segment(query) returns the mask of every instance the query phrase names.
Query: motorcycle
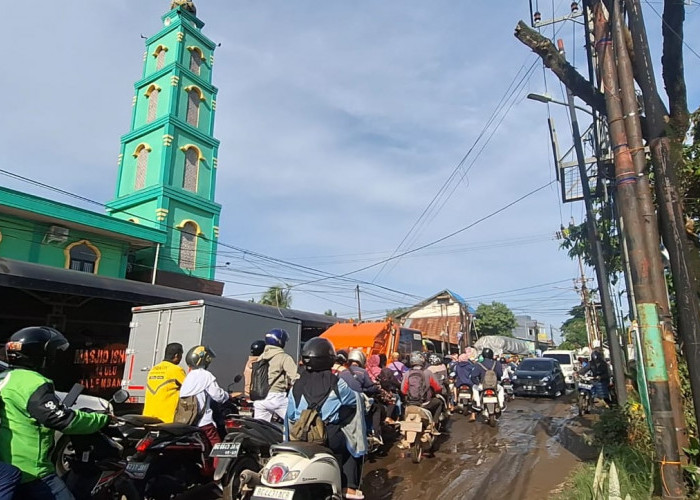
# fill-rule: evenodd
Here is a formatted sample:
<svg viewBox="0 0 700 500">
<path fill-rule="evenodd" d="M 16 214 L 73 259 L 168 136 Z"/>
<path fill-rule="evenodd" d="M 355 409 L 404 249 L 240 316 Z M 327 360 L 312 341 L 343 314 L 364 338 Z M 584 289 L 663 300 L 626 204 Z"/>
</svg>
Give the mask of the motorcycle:
<svg viewBox="0 0 700 500">
<path fill-rule="evenodd" d="M 502 379 L 501 384 L 503 387 L 506 400 L 507 401 L 511 401 L 515 399 L 514 391 L 512 383 L 510 379 L 509 378 L 506 378 Z"/>
<path fill-rule="evenodd" d="M 256 472 L 260 471 L 270 459 L 270 447 L 283 441 L 282 427 L 278 424 L 254 419 L 248 416 L 236 415 L 227 416 L 226 423 L 227 433 L 222 443 L 215 444 L 209 456 L 218 459 L 213 479 L 222 485 L 224 500 L 231 500 L 236 499 L 241 488 L 240 474 L 245 470 Z"/>
<path fill-rule="evenodd" d="M 310 500 L 318 498 L 322 499 L 341 500 L 342 496 L 340 467 L 329 448 L 316 444 L 303 442 L 286 442 L 270 446 L 271 457 L 260 473 L 249 470 L 244 471 L 241 475 L 241 484 L 245 494 L 242 498 L 257 500 L 275 499 L 290 500 Z"/>
<path fill-rule="evenodd" d="M 481 396 L 483 409 L 483 414 L 491 427 L 496 427 L 496 420 L 501 417 L 502 409 L 498 401 L 497 392 L 497 388 L 483 388 Z"/>
<path fill-rule="evenodd" d="M 404 418 L 400 423 L 400 428 L 404 442 L 411 450 L 412 461 L 417 464 L 421 461 L 423 454 L 428 452 L 432 449 L 436 436 L 440 434 L 437 429 L 437 424 L 434 422 L 432 413 L 424 407 L 415 405 L 411 405 L 406 408 Z"/>
<path fill-rule="evenodd" d="M 578 383 L 578 395 L 577 402 L 579 417 L 590 412 L 593 405 L 593 394 L 595 379 L 590 377 L 581 376 Z"/>
<path fill-rule="evenodd" d="M 126 473 L 126 461 L 124 457 L 124 447 L 121 443 L 126 440 L 123 422 L 116 424 L 109 424 L 99 431 L 91 434 L 67 436 L 73 454 L 64 457 L 68 469 L 63 478 L 68 488 L 77 500 L 120 498 L 124 500 L 140 500 L 139 492 Z M 120 390 L 115 393 L 110 401 L 120 404 L 128 400 L 129 395 L 125 390 Z"/>
<path fill-rule="evenodd" d="M 456 406 L 457 410 L 461 412 L 465 416 L 469 415 L 472 411 L 472 390 L 470 386 L 466 385 L 461 385 L 458 389 L 457 395 Z"/>
</svg>

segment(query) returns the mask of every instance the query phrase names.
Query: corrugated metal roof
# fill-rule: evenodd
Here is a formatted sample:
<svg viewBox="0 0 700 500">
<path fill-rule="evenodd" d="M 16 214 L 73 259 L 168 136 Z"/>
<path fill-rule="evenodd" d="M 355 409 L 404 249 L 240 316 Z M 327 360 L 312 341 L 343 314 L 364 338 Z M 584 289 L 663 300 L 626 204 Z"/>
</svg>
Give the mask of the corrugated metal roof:
<svg viewBox="0 0 700 500">
<path fill-rule="evenodd" d="M 408 319 L 404 326 L 421 331 L 423 336 L 435 341 L 443 341 L 441 333 L 447 330 L 449 333 L 449 342 L 453 344 L 458 344 L 458 333 L 461 327 L 459 317 L 453 316 L 435 317 L 413 318 Z"/>
</svg>

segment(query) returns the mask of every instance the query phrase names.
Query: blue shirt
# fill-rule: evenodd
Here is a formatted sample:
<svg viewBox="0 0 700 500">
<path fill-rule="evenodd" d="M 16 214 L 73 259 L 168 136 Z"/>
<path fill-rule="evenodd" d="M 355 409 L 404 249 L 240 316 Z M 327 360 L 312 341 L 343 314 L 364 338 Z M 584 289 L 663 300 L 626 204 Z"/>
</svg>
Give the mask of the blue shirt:
<svg viewBox="0 0 700 500">
<path fill-rule="evenodd" d="M 341 406 L 346 406 L 355 407 L 357 399 L 356 393 L 352 390 L 344 380 L 339 379 L 337 384 L 338 394 L 332 389 L 328 397 L 322 406 L 320 411 L 322 420 L 327 423 L 338 423 L 339 419 L 339 413 Z M 291 391 L 289 391 L 288 404 L 285 422 L 285 426 L 287 429 L 290 421 L 297 422 L 303 410 L 308 408 L 308 403 L 302 394 L 298 407 Z"/>
</svg>

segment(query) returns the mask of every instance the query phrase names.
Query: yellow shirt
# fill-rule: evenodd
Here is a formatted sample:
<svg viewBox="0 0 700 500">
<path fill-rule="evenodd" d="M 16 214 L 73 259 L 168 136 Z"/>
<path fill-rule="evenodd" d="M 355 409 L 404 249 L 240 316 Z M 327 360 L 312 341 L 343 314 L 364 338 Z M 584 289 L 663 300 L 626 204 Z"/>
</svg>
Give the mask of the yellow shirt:
<svg viewBox="0 0 700 500">
<path fill-rule="evenodd" d="M 147 377 L 143 415 L 158 418 L 164 422 L 169 423 L 173 422 L 179 398 L 179 391 L 186 375 L 184 369 L 177 365 L 169 361 L 162 361 L 150 370 Z"/>
</svg>

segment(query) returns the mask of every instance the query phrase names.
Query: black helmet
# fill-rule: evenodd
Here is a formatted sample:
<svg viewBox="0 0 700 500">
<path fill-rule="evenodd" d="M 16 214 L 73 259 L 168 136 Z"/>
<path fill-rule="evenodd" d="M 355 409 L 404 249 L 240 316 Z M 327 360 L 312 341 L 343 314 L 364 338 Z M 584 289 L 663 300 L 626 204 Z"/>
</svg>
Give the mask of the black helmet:
<svg viewBox="0 0 700 500">
<path fill-rule="evenodd" d="M 345 350 L 338 350 L 337 352 L 336 361 L 337 363 L 343 365 L 347 363 L 348 361 L 348 352 Z"/>
<path fill-rule="evenodd" d="M 602 355 L 599 351 L 595 350 L 593 350 L 591 354 L 591 361 L 599 361 L 602 359 Z"/>
<path fill-rule="evenodd" d="M 261 340 L 256 340 L 258 341 L 253 342 L 250 347 L 250 352 L 252 356 L 260 356 L 263 352 L 265 348 L 266 344 L 265 341 Z"/>
<path fill-rule="evenodd" d="M 199 345 L 191 348 L 186 355 L 186 361 L 187 365 L 194 369 L 201 368 L 207 368 L 216 354 L 207 346 Z"/>
<path fill-rule="evenodd" d="M 6 352 L 8 361 L 12 365 L 24 367 L 36 370 L 41 370 L 51 363 L 58 351 L 65 351 L 69 346 L 68 340 L 58 331 L 50 327 L 42 326 L 23 328 L 12 335 L 6 345 Z"/>
<path fill-rule="evenodd" d="M 484 359 L 493 359 L 494 357 L 494 353 L 492 349 L 490 348 L 485 348 L 482 350 L 482 354 L 481 354 Z"/>
<path fill-rule="evenodd" d="M 315 337 L 306 342 L 303 347 L 301 353 L 301 359 L 307 371 L 316 372 L 323 371 L 331 369 L 336 360 L 336 353 L 334 347 L 331 342 L 327 339 L 319 337 Z"/>
</svg>

